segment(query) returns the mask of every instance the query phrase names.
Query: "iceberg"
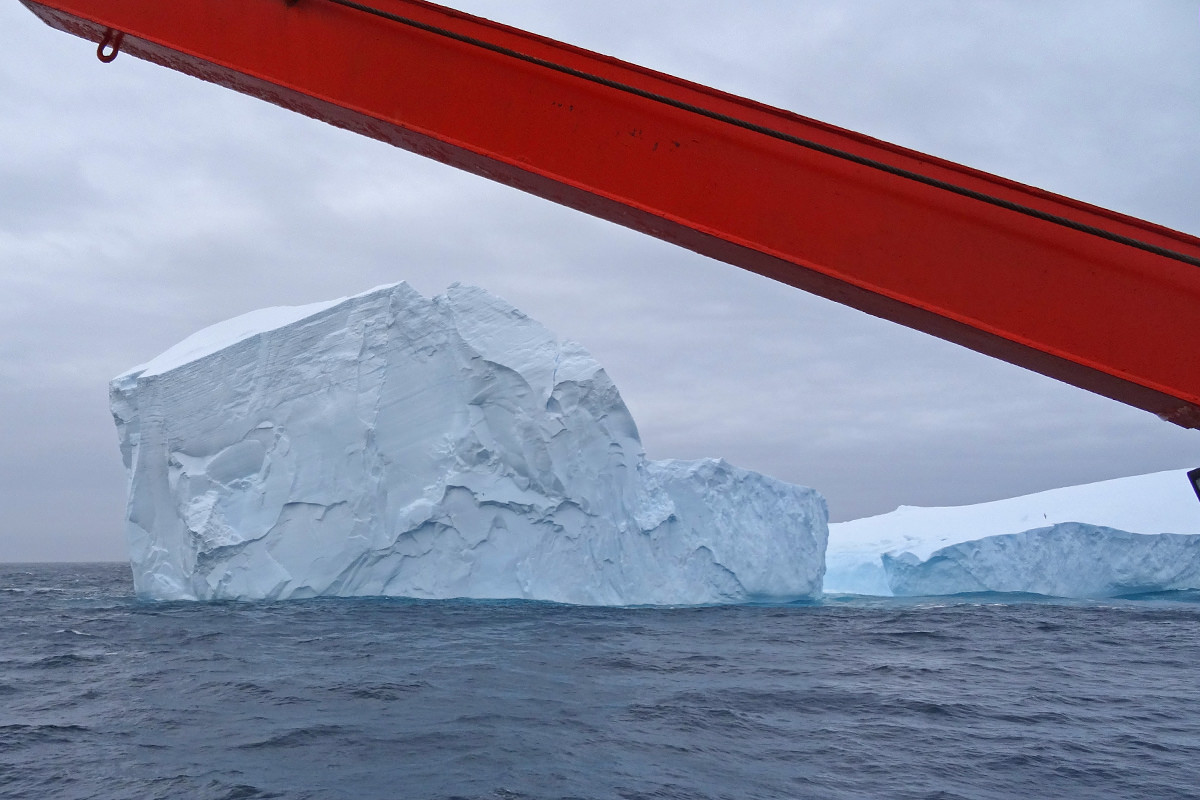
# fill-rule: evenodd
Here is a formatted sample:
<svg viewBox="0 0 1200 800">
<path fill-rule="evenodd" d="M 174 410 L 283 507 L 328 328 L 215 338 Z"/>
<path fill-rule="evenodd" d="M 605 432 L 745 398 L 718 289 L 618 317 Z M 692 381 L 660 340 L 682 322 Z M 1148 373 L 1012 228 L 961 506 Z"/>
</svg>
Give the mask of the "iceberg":
<svg viewBox="0 0 1200 800">
<path fill-rule="evenodd" d="M 331 302 L 258 311 L 208 328 L 111 382 L 110 399 L 129 485 L 126 523 L 136 593 L 156 600 L 273 599 L 325 596 L 399 596 L 421 598 L 523 598 L 582 604 L 697 604 L 812 597 L 821 593 L 828 511 L 820 494 L 715 460 L 657 462 L 646 459 L 633 418 L 607 374 L 587 351 L 554 335 L 514 307 L 478 288 L 457 285 L 429 300 L 402 282 Z"/>
<path fill-rule="evenodd" d="M 942 548 L 923 560 L 910 553 L 881 556 L 891 591 L 898 596 L 942 595 L 975 592 L 1021 592 L 1069 598 L 1102 598 L 1142 593 L 1200 588 L 1200 535 L 1172 534 L 1140 534 L 1089 524 L 1069 522 L 1014 534 L 991 536 Z"/>
<path fill-rule="evenodd" d="M 1081 520 L 1092 526 L 1119 530 L 1132 534 L 1155 535 L 1163 532 L 1200 534 L 1200 507 L 1185 470 L 1171 470 L 1043 491 L 1028 495 L 965 506 L 934 508 L 903 506 L 890 513 L 830 525 L 824 586 L 826 593 L 846 593 L 888 596 L 893 594 L 881 556 L 895 557 L 907 552 L 920 562 L 942 548 L 1001 535 L 1016 534 Z"/>
</svg>

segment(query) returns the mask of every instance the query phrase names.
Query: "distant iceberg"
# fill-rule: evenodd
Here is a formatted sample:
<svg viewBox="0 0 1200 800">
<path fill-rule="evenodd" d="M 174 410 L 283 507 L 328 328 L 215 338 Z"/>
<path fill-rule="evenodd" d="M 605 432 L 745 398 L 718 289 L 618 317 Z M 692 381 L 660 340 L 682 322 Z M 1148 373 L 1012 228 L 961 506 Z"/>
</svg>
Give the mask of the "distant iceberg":
<svg viewBox="0 0 1200 800">
<path fill-rule="evenodd" d="M 819 494 L 714 460 L 652 462 L 645 458 L 634 421 L 607 373 L 580 345 L 556 340 L 543 326 L 482 289 L 453 285 L 444 295 L 428 300 L 403 283 L 332 302 L 259 311 L 208 328 L 111 382 L 110 397 L 129 480 L 127 523 L 136 592 L 152 599 L 273 599 L 333 595 L 536 599 L 585 604 L 695 604 L 812 597 L 820 594 L 827 533 L 826 503 Z"/>
<path fill-rule="evenodd" d="M 940 595 L 977 592 L 1019 592 L 1069 598 L 1102 598 L 1142 593 L 1200 588 L 1200 535 L 1169 534 L 1137 534 L 1100 526 L 1070 522 L 1015 534 L 991 536 L 939 549 L 923 560 L 910 553 L 881 556 L 891 591 L 898 596 Z"/>
<path fill-rule="evenodd" d="M 1181 558 L 1190 552 L 1187 535 L 1200 532 L 1200 506 L 1183 469 L 1043 491 L 1035 494 L 967 506 L 940 508 L 902 507 L 888 514 L 830 525 L 825 592 L 878 595 L 905 594 L 934 594 L 984 590 L 979 585 L 1006 586 L 985 590 L 1048 593 L 1071 597 L 1106 596 L 1110 572 L 1117 587 L 1140 582 L 1148 591 L 1178 588 L 1181 578 L 1157 569 L 1157 560 L 1173 540 Z M 982 583 L 949 566 L 969 557 Z M 1180 539 L 1156 537 L 1159 533 L 1184 534 Z M 1094 559 L 1104 556 L 1112 563 L 1107 566 Z M 959 578 L 934 578 L 952 572 Z"/>
</svg>

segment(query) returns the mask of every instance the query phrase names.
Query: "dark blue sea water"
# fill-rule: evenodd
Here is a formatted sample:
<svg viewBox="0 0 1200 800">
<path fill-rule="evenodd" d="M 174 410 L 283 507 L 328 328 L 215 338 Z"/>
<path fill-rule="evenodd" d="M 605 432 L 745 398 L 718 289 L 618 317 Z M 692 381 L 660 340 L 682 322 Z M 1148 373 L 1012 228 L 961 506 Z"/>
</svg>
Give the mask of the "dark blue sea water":
<svg viewBox="0 0 1200 800">
<path fill-rule="evenodd" d="M 831 600 L 819 605 L 654 609 L 593 609 L 535 603 L 431 602 L 332 599 L 264 604 L 148 604 L 134 601 L 126 568 L 120 565 L 0 565 L 0 796 L 7 798 L 682 798 L 1200 798 L 1200 601 L 1186 594 L 1103 603 L 1053 603 L 995 596 L 929 601 Z"/>
</svg>

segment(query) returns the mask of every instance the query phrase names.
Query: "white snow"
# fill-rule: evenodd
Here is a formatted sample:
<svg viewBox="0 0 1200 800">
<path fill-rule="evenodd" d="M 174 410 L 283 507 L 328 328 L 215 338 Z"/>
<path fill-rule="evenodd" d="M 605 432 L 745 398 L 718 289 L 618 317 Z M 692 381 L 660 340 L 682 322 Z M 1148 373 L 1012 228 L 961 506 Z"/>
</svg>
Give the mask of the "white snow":
<svg viewBox="0 0 1200 800">
<path fill-rule="evenodd" d="M 311 316 L 349 298 L 320 302 L 301 306 L 273 307 L 255 310 L 231 319 L 217 323 L 190 336 L 145 364 L 126 371 L 118 380 L 132 373 L 144 375 L 158 375 L 213 354 L 220 350 L 265 331 L 290 324 L 307 316 Z"/>
<path fill-rule="evenodd" d="M 967 506 L 939 508 L 901 507 L 888 514 L 830 525 L 825 592 L 891 595 L 880 556 L 908 552 L 921 561 L 943 547 L 1003 534 L 1014 534 L 1068 522 L 1079 522 L 1139 534 L 1177 533 L 1186 534 L 1200 533 L 1200 505 L 1183 470 L 1174 470 L 1046 491 L 1030 495 Z"/>
<path fill-rule="evenodd" d="M 109 392 L 130 482 L 127 521 L 136 592 L 153 599 L 247 599 L 342 595 L 539 599 L 588 604 L 689 604 L 819 595 L 828 518 L 822 496 L 718 461 L 652 462 L 645 458 L 633 419 L 606 373 L 580 345 L 561 341 L 516 309 L 479 289 L 457 286 L 430 301 L 402 283 L 329 303 L 256 312 L 200 332 L 142 367 L 115 378 Z"/>
</svg>

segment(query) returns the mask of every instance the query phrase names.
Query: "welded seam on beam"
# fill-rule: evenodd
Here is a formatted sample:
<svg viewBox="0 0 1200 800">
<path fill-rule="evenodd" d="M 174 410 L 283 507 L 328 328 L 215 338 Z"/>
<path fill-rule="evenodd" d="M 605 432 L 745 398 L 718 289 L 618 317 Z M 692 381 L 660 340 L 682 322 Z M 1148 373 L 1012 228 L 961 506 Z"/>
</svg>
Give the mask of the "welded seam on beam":
<svg viewBox="0 0 1200 800">
<path fill-rule="evenodd" d="M 349 0 L 324 0 L 329 2 L 554 71 L 672 107 L 827 155 L 948 192 L 1190 265 L 1200 267 L 1199 258 L 1101 228 L 931 177 L 926 175 L 862 156 L 679 100 L 534 56 L 483 40 Z"/>
</svg>

